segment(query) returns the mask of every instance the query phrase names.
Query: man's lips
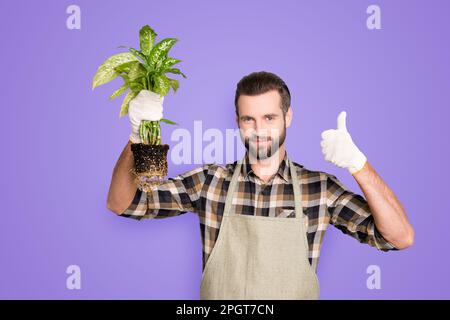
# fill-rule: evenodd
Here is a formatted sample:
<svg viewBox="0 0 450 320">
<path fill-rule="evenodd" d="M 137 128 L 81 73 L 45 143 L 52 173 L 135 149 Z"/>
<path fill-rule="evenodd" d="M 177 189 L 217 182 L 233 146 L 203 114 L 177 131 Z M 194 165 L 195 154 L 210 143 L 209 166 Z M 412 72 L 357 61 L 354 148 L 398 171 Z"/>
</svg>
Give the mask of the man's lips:
<svg viewBox="0 0 450 320">
<path fill-rule="evenodd" d="M 253 139 L 249 140 L 253 143 L 258 144 L 266 144 L 271 141 L 269 140 L 271 139 L 266 138 L 263 138 L 259 139 Z"/>
</svg>

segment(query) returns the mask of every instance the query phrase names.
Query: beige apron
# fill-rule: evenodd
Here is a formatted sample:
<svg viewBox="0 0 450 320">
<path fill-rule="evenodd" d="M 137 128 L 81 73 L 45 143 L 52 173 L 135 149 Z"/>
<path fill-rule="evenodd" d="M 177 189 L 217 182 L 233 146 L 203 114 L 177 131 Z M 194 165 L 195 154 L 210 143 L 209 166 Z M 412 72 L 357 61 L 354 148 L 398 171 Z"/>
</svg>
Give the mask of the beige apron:
<svg viewBox="0 0 450 320">
<path fill-rule="evenodd" d="M 308 245 L 301 202 L 301 193 L 296 170 L 292 162 L 288 160 L 293 184 L 295 207 L 295 218 L 257 216 L 231 213 L 230 209 L 241 168 L 242 160 L 237 163 L 227 194 L 223 216 L 217 240 L 207 261 L 202 275 L 200 293 L 200 299 L 217 299 L 221 300 L 254 299 L 318 299 L 320 291 L 318 279 L 308 259 Z"/>
</svg>

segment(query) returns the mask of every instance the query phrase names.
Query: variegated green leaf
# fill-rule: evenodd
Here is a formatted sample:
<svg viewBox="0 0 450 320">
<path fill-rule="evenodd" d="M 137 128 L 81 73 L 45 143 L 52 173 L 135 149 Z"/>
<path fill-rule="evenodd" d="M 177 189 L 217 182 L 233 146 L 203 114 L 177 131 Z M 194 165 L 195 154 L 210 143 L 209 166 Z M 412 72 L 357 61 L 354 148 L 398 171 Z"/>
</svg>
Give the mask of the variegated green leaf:
<svg viewBox="0 0 450 320">
<path fill-rule="evenodd" d="M 159 120 L 161 121 L 168 124 L 174 125 L 178 125 L 178 124 L 170 120 L 163 118 Z"/>
<path fill-rule="evenodd" d="M 163 60 L 162 59 L 158 59 L 160 60 L 156 61 L 156 63 L 154 67 L 154 72 L 159 73 L 162 69 Z"/>
<path fill-rule="evenodd" d="M 187 78 L 187 76 L 182 73 L 178 68 L 169 68 L 171 69 L 167 69 L 166 72 L 168 73 L 179 74 L 183 76 L 185 78 Z"/>
<path fill-rule="evenodd" d="M 124 83 L 121 87 L 114 92 L 109 98 L 111 100 L 119 96 L 125 92 L 129 87 L 128 83 Z"/>
<path fill-rule="evenodd" d="M 174 65 L 180 62 L 181 62 L 181 60 L 169 57 L 166 57 L 163 62 L 161 68 L 163 71 L 170 68 Z"/>
<path fill-rule="evenodd" d="M 134 56 L 141 59 L 143 63 L 146 63 L 147 61 L 147 56 L 142 53 L 139 51 L 131 47 L 130 46 L 129 50 Z"/>
<path fill-rule="evenodd" d="M 170 86 L 168 78 L 164 75 L 159 75 L 154 77 L 155 82 L 155 86 L 157 89 L 159 94 L 163 96 L 166 96 L 168 93 L 170 89 Z"/>
<path fill-rule="evenodd" d="M 164 59 L 167 55 L 167 54 L 170 49 L 178 40 L 179 39 L 173 38 L 166 38 L 161 41 L 153 47 L 149 55 L 148 60 L 148 64 L 152 67 L 154 68 L 160 59 Z"/>
<path fill-rule="evenodd" d="M 119 117 L 122 117 L 128 113 L 129 103 L 132 99 L 136 97 L 138 94 L 137 92 L 129 91 L 125 97 L 122 103 L 120 111 Z"/>
<path fill-rule="evenodd" d="M 179 84 L 178 80 L 173 79 L 169 78 L 167 78 L 169 82 L 169 85 L 173 88 L 174 92 L 175 94 L 178 88 L 179 88 Z"/>
<path fill-rule="evenodd" d="M 152 48 L 153 48 L 155 40 L 157 35 L 155 31 L 148 25 L 144 25 L 140 30 L 140 48 L 142 53 L 147 56 L 150 54 Z"/>
<path fill-rule="evenodd" d="M 135 61 L 130 61 L 117 66 L 117 67 L 113 68 L 116 69 L 114 70 L 120 73 L 124 73 L 128 74 L 130 70 L 133 65 L 141 63 L 137 60 L 133 60 Z"/>
<path fill-rule="evenodd" d="M 141 77 L 145 77 L 147 73 L 145 72 L 147 71 L 145 67 L 140 63 L 136 64 L 131 65 L 130 70 L 128 73 L 129 81 L 132 81 L 136 79 Z"/>
<path fill-rule="evenodd" d="M 140 93 L 139 92 L 144 89 L 145 89 L 145 87 L 143 83 L 144 78 L 142 77 L 143 78 L 138 78 L 133 81 L 129 83 L 129 86 L 132 91 Z"/>
<path fill-rule="evenodd" d="M 92 89 L 93 89 L 112 80 L 118 76 L 119 74 L 114 68 L 117 66 L 122 64 L 126 62 L 137 60 L 137 58 L 132 54 L 128 52 L 120 53 L 112 56 L 103 62 L 97 70 L 95 76 L 94 74 L 92 85 Z"/>
</svg>

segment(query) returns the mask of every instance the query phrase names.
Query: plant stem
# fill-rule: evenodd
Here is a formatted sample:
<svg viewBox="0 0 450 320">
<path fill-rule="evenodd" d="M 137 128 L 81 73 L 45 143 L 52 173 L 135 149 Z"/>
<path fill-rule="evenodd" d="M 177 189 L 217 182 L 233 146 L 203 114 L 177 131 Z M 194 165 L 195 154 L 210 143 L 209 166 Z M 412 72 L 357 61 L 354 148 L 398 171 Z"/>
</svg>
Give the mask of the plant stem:
<svg viewBox="0 0 450 320">
<path fill-rule="evenodd" d="M 142 142 L 142 143 L 146 144 L 159 145 L 161 144 L 161 132 L 160 121 L 152 121 L 142 120 L 139 129 L 139 135 Z"/>
<path fill-rule="evenodd" d="M 144 137 L 143 134 L 144 121 L 142 120 L 140 125 L 139 128 L 139 135 L 142 142 L 143 142 Z"/>
<path fill-rule="evenodd" d="M 157 130 L 158 128 L 157 132 L 158 142 L 157 144 L 160 145 L 161 143 L 161 132 L 160 123 L 158 123 L 158 127 Z"/>
</svg>

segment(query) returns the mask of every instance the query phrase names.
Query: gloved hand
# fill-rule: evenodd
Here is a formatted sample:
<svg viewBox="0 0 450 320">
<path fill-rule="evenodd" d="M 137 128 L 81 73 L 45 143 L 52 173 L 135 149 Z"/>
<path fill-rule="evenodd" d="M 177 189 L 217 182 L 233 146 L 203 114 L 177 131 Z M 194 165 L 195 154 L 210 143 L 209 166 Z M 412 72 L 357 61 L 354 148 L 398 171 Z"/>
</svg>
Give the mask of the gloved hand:
<svg viewBox="0 0 450 320">
<path fill-rule="evenodd" d="M 346 112 L 342 111 L 338 116 L 337 121 L 337 129 L 331 129 L 323 131 L 321 134 L 322 139 L 321 144 L 322 152 L 325 156 L 325 160 L 331 162 L 340 167 L 348 169 L 348 170 L 352 175 L 363 168 L 364 165 L 367 160 L 366 156 L 362 153 L 354 143 L 346 127 Z"/>
<path fill-rule="evenodd" d="M 164 97 L 154 92 L 147 90 L 141 90 L 137 96 L 130 101 L 129 106 L 128 113 L 132 131 L 128 139 L 133 143 L 140 143 L 142 142 L 139 135 L 139 127 L 142 120 L 156 121 L 161 119 L 163 116 L 163 103 Z"/>
</svg>

